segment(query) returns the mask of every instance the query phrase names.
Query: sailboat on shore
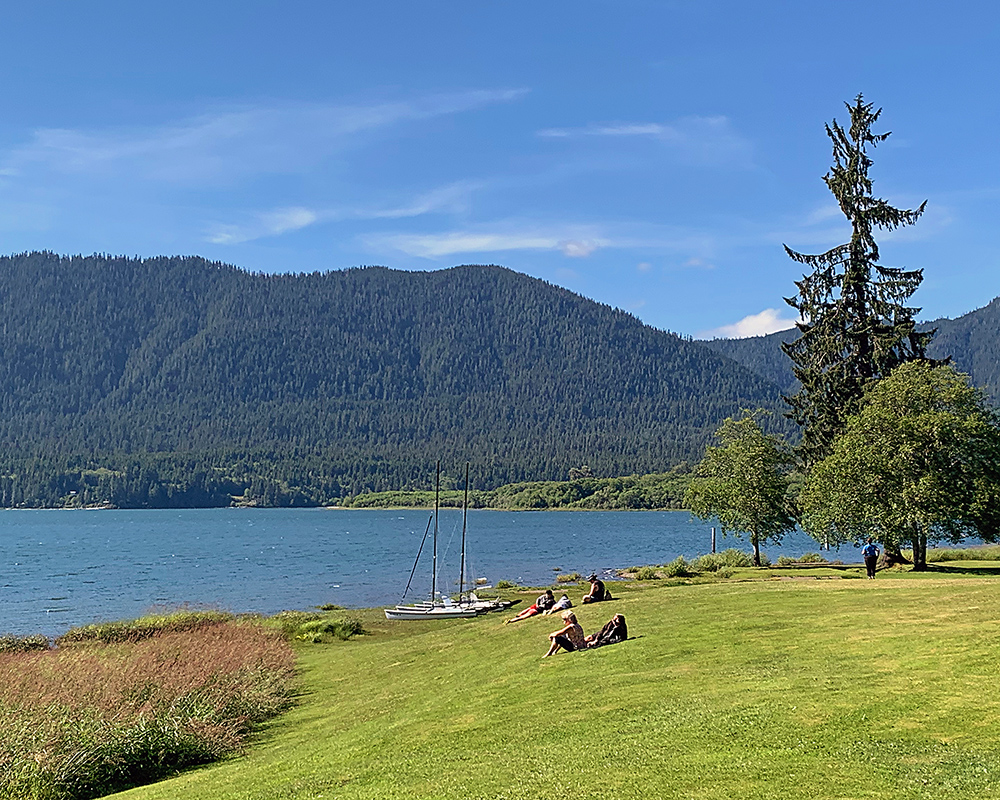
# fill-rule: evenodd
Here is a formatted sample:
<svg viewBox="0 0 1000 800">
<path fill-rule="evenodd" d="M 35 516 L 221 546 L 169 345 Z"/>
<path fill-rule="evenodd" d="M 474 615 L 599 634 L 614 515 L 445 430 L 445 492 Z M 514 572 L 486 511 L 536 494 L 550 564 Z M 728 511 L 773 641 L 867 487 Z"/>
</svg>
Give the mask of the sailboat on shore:
<svg viewBox="0 0 1000 800">
<path fill-rule="evenodd" d="M 385 617 L 390 620 L 441 619 L 463 618 L 472 617 L 503 606 L 495 601 L 479 600 L 471 591 L 469 600 L 464 603 L 465 557 L 465 541 L 468 501 L 468 463 L 466 467 L 466 483 L 463 516 L 462 548 L 460 574 L 459 602 L 452 601 L 450 597 L 439 595 L 437 589 L 438 525 L 440 482 L 440 461 L 437 461 L 434 510 L 432 518 L 428 523 L 428 530 L 433 522 L 433 542 L 431 596 L 430 600 L 409 605 L 400 605 L 385 609 Z M 418 563 L 428 531 L 425 530 L 424 539 L 421 543 L 403 598 L 407 593 Z"/>
<path fill-rule="evenodd" d="M 466 466 L 464 499 L 463 504 L 463 516 L 461 558 L 458 604 L 462 607 L 473 608 L 480 614 L 507 609 L 515 603 L 509 601 L 504 601 L 498 598 L 479 598 L 470 585 L 468 594 L 465 593 L 466 567 L 467 563 L 466 550 L 466 540 L 469 500 L 469 464 L 467 461 Z"/>
</svg>

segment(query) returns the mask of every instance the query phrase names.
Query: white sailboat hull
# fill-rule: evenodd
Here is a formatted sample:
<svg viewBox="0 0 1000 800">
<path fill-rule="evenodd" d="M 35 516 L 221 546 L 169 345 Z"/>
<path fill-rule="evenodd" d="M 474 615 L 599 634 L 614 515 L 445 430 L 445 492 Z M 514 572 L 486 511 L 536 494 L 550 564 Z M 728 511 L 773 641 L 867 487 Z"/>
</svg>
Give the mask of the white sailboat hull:
<svg viewBox="0 0 1000 800">
<path fill-rule="evenodd" d="M 460 604 L 463 607 L 474 608 L 480 613 L 487 613 L 493 611 L 499 611 L 507 608 L 512 604 L 498 599 L 481 599 L 474 593 L 470 593 L 467 599 L 463 599 Z"/>
<path fill-rule="evenodd" d="M 478 609 L 465 606 L 454 606 L 432 605 L 428 603 L 423 605 L 405 606 L 400 606 L 390 609 L 385 609 L 385 615 L 388 620 L 440 619 L 449 619 L 474 617 L 481 613 Z"/>
</svg>

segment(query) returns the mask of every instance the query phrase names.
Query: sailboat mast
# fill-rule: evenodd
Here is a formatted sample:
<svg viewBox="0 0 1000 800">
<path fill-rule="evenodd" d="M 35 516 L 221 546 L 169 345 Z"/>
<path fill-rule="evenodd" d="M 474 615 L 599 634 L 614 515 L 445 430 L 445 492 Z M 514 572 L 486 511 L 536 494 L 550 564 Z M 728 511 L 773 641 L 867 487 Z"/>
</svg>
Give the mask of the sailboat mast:
<svg viewBox="0 0 1000 800">
<path fill-rule="evenodd" d="M 440 459 L 437 463 L 435 493 L 434 516 L 433 550 L 432 567 L 432 585 L 431 600 L 432 606 L 435 601 L 436 595 L 437 559 L 438 521 L 439 503 L 440 479 Z"/>
<path fill-rule="evenodd" d="M 411 573 L 402 597 L 401 600 L 405 598 L 408 592 L 419 561 L 420 556 L 433 520 L 433 516 L 430 516 L 418 551 Z"/>
<path fill-rule="evenodd" d="M 463 506 L 463 517 L 462 540 L 461 554 L 460 581 L 459 602 L 461 602 L 464 589 L 464 582 L 466 558 L 466 540 L 467 518 L 468 504 L 469 482 L 469 461 L 466 465 L 465 484 L 465 490 Z"/>
</svg>

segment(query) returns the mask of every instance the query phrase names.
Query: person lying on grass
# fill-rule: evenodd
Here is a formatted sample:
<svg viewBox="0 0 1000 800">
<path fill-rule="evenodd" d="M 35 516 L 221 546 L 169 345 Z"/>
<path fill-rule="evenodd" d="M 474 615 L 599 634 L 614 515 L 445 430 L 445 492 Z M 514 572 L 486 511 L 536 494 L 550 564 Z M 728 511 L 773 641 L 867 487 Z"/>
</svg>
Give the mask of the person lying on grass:
<svg viewBox="0 0 1000 800">
<path fill-rule="evenodd" d="M 621 642 L 627 640 L 628 634 L 625 618 L 622 614 L 615 614 L 609 622 L 598 632 L 585 637 L 588 649 Z"/>
<path fill-rule="evenodd" d="M 566 594 L 563 594 L 557 602 L 551 608 L 544 611 L 543 614 L 548 615 L 555 614 L 568 609 L 572 607 L 572 603 Z"/>
<path fill-rule="evenodd" d="M 503 622 L 506 624 L 522 620 L 541 613 L 553 607 L 556 603 L 553 593 L 551 589 L 546 589 L 544 594 L 540 595 L 533 604 L 514 617 Z"/>
<path fill-rule="evenodd" d="M 569 652 L 587 647 L 583 630 L 572 611 L 565 611 L 561 616 L 566 625 L 562 628 L 549 634 L 551 645 L 549 651 L 542 657 L 547 657 L 555 654 L 561 647 Z"/>
</svg>

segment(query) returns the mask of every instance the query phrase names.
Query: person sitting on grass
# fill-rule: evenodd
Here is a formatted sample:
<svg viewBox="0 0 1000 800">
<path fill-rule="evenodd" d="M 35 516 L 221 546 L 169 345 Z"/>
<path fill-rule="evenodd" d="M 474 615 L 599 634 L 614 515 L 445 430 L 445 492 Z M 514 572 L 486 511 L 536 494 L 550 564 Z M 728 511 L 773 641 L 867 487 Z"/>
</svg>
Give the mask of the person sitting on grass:
<svg viewBox="0 0 1000 800">
<path fill-rule="evenodd" d="M 590 592 L 581 599 L 584 604 L 606 601 L 613 599 L 610 592 L 606 589 L 605 585 L 601 580 L 597 578 L 596 574 L 591 574 L 588 579 L 591 583 Z"/>
<path fill-rule="evenodd" d="M 624 616 L 621 614 L 615 614 L 612 618 L 599 632 L 587 636 L 586 640 L 588 648 L 593 648 L 611 644 L 619 643 L 628 639 L 628 632 Z"/>
<path fill-rule="evenodd" d="M 553 593 L 551 589 L 546 589 L 545 592 L 536 599 L 535 603 L 525 609 L 513 618 L 504 621 L 504 625 L 510 623 L 522 620 L 541 613 L 553 607 L 556 603 Z"/>
<path fill-rule="evenodd" d="M 561 648 L 569 652 L 586 648 L 586 642 L 582 627 L 578 622 L 574 612 L 570 611 L 564 611 L 561 618 L 566 623 L 564 627 L 549 634 L 551 645 L 544 657 L 554 655 Z"/>
<path fill-rule="evenodd" d="M 551 615 L 568 609 L 572 607 L 572 604 L 567 595 L 563 594 L 557 602 L 550 608 L 542 613 L 546 615 Z"/>
</svg>

